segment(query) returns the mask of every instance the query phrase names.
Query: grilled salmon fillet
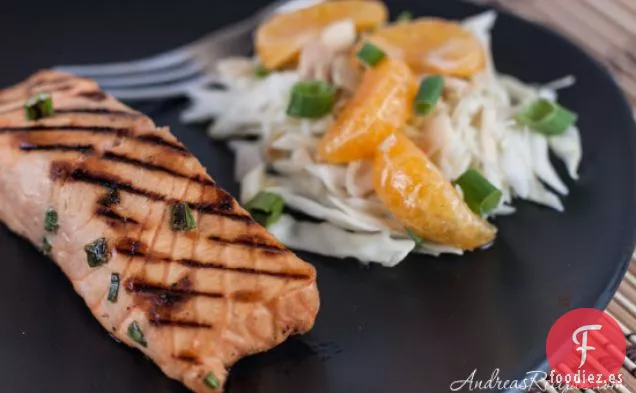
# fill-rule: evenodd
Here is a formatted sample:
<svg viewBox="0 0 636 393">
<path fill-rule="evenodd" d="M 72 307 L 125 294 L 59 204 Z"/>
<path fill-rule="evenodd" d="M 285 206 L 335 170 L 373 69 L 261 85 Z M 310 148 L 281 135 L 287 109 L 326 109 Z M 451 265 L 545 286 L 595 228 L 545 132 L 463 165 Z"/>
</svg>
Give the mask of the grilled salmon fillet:
<svg viewBox="0 0 636 393">
<path fill-rule="evenodd" d="M 170 377 L 181 381 L 194 392 L 221 391 L 230 366 L 244 356 L 272 348 L 292 334 L 307 332 L 313 326 L 319 306 L 315 269 L 295 256 L 264 229 L 226 192 L 217 186 L 197 159 L 165 128 L 158 128 L 150 119 L 103 93 L 93 81 L 54 71 L 41 71 L 20 84 L 0 91 L 0 201 L 0 218 L 10 229 L 31 241 L 59 265 L 100 323 L 117 339 L 140 350 L 151 359 Z M 39 92 L 50 92 L 55 114 L 35 121 L 26 120 L 24 102 Z M 196 229 L 186 231 L 178 223 L 186 218 L 196 220 Z"/>
</svg>

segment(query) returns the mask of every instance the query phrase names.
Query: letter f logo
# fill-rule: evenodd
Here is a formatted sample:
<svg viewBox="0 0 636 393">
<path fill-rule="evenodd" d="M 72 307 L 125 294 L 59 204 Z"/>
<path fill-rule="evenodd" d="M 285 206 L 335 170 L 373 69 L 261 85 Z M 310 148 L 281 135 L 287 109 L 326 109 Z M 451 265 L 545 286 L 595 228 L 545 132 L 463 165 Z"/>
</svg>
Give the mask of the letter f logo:
<svg viewBox="0 0 636 393">
<path fill-rule="evenodd" d="M 599 330 L 603 327 L 600 325 L 585 325 L 575 330 L 572 336 L 572 340 L 575 344 L 580 346 L 576 348 L 576 351 L 581 351 L 581 360 L 580 365 L 577 367 L 580 368 L 585 364 L 586 360 L 587 351 L 596 349 L 595 347 L 587 345 L 588 339 L 588 330 Z M 582 332 L 582 337 L 581 342 L 578 341 L 577 334 Z"/>
</svg>

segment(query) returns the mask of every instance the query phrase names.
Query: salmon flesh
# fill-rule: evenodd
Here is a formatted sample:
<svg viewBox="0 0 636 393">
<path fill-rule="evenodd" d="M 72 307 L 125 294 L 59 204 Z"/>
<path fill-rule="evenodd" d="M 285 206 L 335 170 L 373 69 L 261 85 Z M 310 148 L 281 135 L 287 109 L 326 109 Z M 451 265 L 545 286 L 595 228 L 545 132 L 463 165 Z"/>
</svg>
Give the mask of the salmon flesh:
<svg viewBox="0 0 636 393">
<path fill-rule="evenodd" d="M 182 382 L 195 393 L 222 391 L 230 367 L 242 357 L 274 347 L 293 334 L 303 333 L 312 328 L 319 308 L 315 269 L 290 252 L 262 227 L 226 192 L 217 186 L 197 159 L 165 128 L 158 128 L 148 117 L 131 109 L 100 90 L 94 81 L 52 71 L 41 71 L 20 84 L 0 91 L 0 201 L 0 218 L 10 229 L 29 240 L 53 259 L 70 280 L 97 320 L 117 339 L 140 350 L 157 364 L 167 376 Z M 44 91 L 52 96 L 54 114 L 35 120 L 26 120 L 25 101 Z"/>
</svg>

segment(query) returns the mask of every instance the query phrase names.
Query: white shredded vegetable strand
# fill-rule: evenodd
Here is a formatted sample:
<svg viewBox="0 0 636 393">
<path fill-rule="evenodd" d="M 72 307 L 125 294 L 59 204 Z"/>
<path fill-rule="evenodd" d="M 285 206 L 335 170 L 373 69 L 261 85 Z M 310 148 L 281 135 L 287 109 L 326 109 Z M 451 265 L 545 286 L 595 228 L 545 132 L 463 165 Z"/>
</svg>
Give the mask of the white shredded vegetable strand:
<svg viewBox="0 0 636 393">
<path fill-rule="evenodd" d="M 340 258 L 353 257 L 364 263 L 375 262 L 387 267 L 393 267 L 403 260 L 415 247 L 415 241 L 408 239 L 394 239 L 386 232 L 368 233 L 359 233 L 347 231 L 328 223 L 317 224 L 297 221 L 288 215 L 284 215 L 281 219 L 269 229 L 278 240 L 292 248 Z"/>
</svg>

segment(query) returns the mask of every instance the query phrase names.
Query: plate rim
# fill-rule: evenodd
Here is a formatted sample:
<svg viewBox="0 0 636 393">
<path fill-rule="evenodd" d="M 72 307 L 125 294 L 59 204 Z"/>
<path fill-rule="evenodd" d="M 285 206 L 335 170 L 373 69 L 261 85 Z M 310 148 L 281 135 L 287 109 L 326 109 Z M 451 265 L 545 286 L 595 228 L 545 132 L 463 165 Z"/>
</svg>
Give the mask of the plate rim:
<svg viewBox="0 0 636 393">
<path fill-rule="evenodd" d="M 631 189 L 633 211 L 636 212 L 636 108 L 632 107 L 624 90 L 612 74 L 599 60 L 571 38 L 556 30 L 537 21 L 525 18 L 501 7 L 496 3 L 492 5 L 487 5 L 472 3 L 464 3 L 482 12 L 493 11 L 510 19 L 517 23 L 526 24 L 574 49 L 586 58 L 597 70 L 619 95 L 621 99 L 621 110 L 631 114 L 632 123 L 629 129 L 623 130 L 633 154 L 630 155 L 631 171 L 634 176 Z M 612 276 L 591 307 L 599 310 L 604 311 L 612 300 L 624 278 L 631 262 L 633 255 L 636 250 L 636 218 L 630 218 L 632 223 L 629 236 L 632 240 L 631 250 L 622 250 L 617 257 L 617 266 Z M 546 356 L 543 357 L 531 371 L 547 371 L 550 367 Z M 504 393 L 522 393 L 523 389 L 508 389 Z M 497 28 L 495 23 L 493 30 Z"/>
</svg>

